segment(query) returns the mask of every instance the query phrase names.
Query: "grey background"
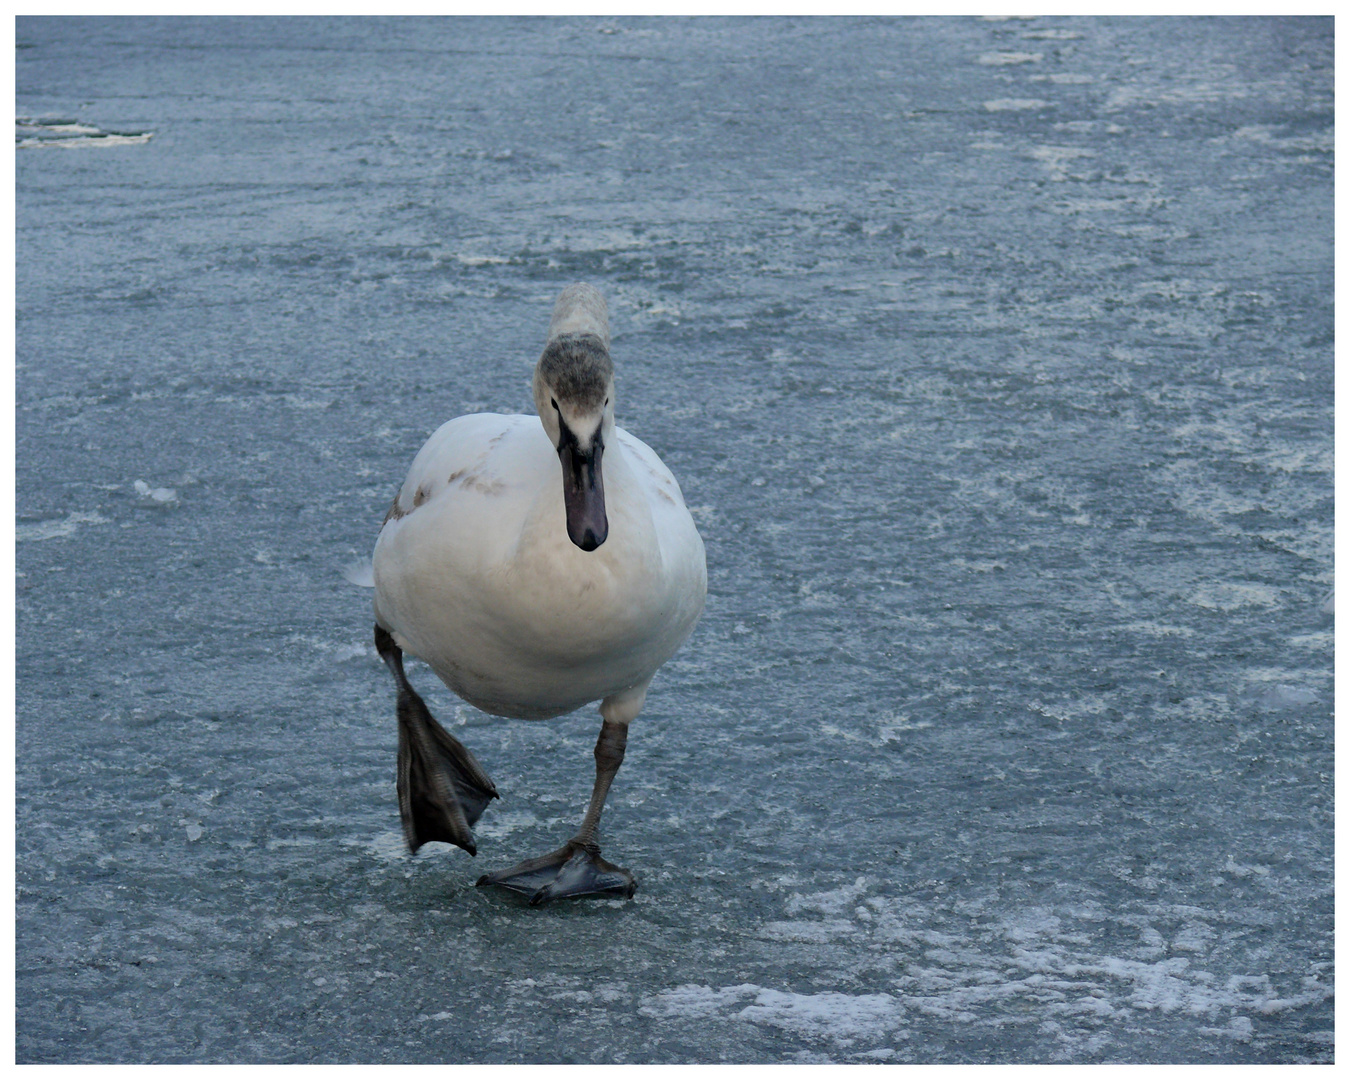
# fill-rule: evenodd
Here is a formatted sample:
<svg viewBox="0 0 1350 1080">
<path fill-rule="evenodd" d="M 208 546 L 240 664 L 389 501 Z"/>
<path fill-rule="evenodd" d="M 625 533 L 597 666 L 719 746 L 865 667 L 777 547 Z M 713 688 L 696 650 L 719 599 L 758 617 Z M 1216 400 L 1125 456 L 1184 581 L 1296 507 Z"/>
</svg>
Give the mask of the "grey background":
<svg viewBox="0 0 1350 1080">
<path fill-rule="evenodd" d="M 1331 20 L 228 21 L 19 19 L 17 113 L 89 125 L 85 134 L 23 126 L 17 158 L 17 1053 L 20 1061 L 1327 1061 L 1332 1044 L 1332 373 L 1333 45 Z M 459 703 L 418 664 L 411 677 L 504 793 L 480 822 L 477 860 L 439 844 L 407 856 L 394 806 L 394 697 L 370 645 L 370 597 L 341 572 L 369 552 L 386 504 L 428 432 L 466 410 L 523 411 L 553 295 L 573 279 L 600 285 L 613 308 L 620 422 L 657 449 L 680 480 L 707 544 L 711 591 L 703 623 L 656 681 L 608 805 L 605 850 L 642 880 L 633 902 L 575 902 L 537 911 L 471 887 L 478 873 L 554 847 L 574 826 L 591 786 L 592 710 L 543 724 L 494 720 Z"/>
</svg>

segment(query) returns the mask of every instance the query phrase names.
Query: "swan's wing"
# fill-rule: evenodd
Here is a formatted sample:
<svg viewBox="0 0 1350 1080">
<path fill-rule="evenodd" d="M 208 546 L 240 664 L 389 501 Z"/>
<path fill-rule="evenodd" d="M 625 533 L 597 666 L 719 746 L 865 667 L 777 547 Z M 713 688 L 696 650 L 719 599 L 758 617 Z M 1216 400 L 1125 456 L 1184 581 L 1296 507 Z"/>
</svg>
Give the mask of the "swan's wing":
<svg viewBox="0 0 1350 1080">
<path fill-rule="evenodd" d="M 521 416 L 484 413 L 460 416 L 444 424 L 433 433 L 418 453 L 385 518 L 385 525 L 403 518 L 453 484 L 491 483 L 485 477 L 493 451 L 518 423 L 529 418 Z"/>
<path fill-rule="evenodd" d="M 635 471 L 643 481 L 653 499 L 653 507 L 663 504 L 675 506 L 686 513 L 683 495 L 677 480 L 652 448 L 624 429 L 616 428 L 618 438 L 635 465 Z"/>
<path fill-rule="evenodd" d="M 704 546 L 675 477 L 651 448 L 621 427 L 616 432 L 633 471 L 643 486 L 655 531 L 670 578 L 670 587 L 682 596 L 682 603 L 696 616 L 701 609 L 706 588 L 706 566 Z"/>
</svg>

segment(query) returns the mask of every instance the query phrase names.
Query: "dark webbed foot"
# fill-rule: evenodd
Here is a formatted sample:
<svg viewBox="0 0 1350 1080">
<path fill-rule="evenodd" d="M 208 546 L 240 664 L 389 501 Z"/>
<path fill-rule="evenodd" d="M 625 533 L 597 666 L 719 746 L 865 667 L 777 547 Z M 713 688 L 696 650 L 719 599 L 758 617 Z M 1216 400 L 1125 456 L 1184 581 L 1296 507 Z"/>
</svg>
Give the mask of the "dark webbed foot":
<svg viewBox="0 0 1350 1080">
<path fill-rule="evenodd" d="M 476 882 L 478 886 L 495 886 L 528 895 L 530 906 L 536 906 L 555 899 L 593 895 L 632 897 L 637 887 L 637 881 L 629 871 L 603 860 L 597 847 L 589 847 L 576 841 L 571 842 L 551 854 L 525 861 L 505 870 L 484 875 Z"/>
<path fill-rule="evenodd" d="M 475 856 L 476 846 L 471 830 L 490 800 L 499 796 L 471 751 L 451 735 L 434 719 L 420 697 L 410 690 L 398 695 L 399 739 L 397 782 L 400 810 L 407 842 L 413 852 L 430 840 L 453 843 Z"/>
<path fill-rule="evenodd" d="M 611 719 L 609 709 L 613 699 L 605 698 L 601 711 L 605 719 L 595 750 L 596 779 L 587 813 L 577 834 L 562 848 L 550 854 L 523 862 L 506 870 L 485 875 L 478 880 L 477 886 L 493 885 L 529 895 L 532 907 L 558 898 L 597 895 L 632 897 L 638 885 L 630 871 L 603 860 L 596 838 L 598 822 L 610 785 L 624 757 L 627 733 L 627 719 Z M 643 697 L 637 696 L 631 712 L 635 715 Z"/>
<path fill-rule="evenodd" d="M 475 856 L 476 846 L 471 830 L 490 800 L 498 797 L 496 789 L 470 750 L 452 736 L 434 719 L 425 703 L 408 682 L 402 666 L 402 654 L 389 633 L 377 626 L 375 634 L 377 649 L 398 683 L 397 709 L 399 733 L 397 788 L 404 833 L 410 850 L 415 851 L 430 840 L 453 843 Z"/>
</svg>

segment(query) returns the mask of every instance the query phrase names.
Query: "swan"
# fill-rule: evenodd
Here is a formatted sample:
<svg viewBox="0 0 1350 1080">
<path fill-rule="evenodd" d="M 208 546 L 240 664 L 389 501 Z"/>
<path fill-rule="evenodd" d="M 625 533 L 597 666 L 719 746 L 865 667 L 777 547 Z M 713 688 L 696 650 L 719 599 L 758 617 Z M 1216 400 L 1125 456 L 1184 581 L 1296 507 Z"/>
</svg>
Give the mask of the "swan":
<svg viewBox="0 0 1350 1080">
<path fill-rule="evenodd" d="M 405 837 L 412 852 L 429 840 L 447 841 L 477 855 L 471 828 L 498 792 L 474 754 L 435 720 L 403 670 L 404 651 L 421 658 L 454 693 L 485 712 L 509 718 L 548 719 L 598 700 L 602 725 L 595 749 L 595 781 L 588 808 L 576 834 L 556 851 L 480 877 L 477 882 L 525 893 L 535 905 L 560 897 L 599 894 L 632 896 L 638 884 L 632 873 L 601 858 L 597 826 L 612 782 L 623 760 L 629 726 L 642 709 L 652 677 L 689 636 L 703 609 L 707 579 L 704 547 L 675 478 L 652 449 L 615 423 L 616 399 L 607 306 L 598 289 L 575 283 L 557 297 L 532 385 L 537 415 L 469 414 L 452 419 L 435 431 L 415 457 L 381 527 L 372 558 L 376 648 L 396 682 L 398 730 L 397 792 Z"/>
</svg>

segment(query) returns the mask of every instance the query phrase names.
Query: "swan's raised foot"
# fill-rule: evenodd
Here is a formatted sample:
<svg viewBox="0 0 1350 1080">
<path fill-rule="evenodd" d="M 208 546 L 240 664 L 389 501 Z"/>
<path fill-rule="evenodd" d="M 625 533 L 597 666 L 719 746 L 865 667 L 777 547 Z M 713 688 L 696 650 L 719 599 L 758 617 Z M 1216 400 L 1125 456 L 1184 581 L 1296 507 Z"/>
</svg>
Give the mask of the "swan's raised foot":
<svg viewBox="0 0 1350 1080">
<path fill-rule="evenodd" d="M 538 906 L 548 901 L 568 897 L 603 895 L 631 898 L 636 890 L 638 882 L 628 870 L 611 864 L 602 858 L 597 847 L 591 847 L 572 841 L 559 850 L 547 855 L 525 861 L 505 870 L 483 875 L 476 883 L 479 887 L 496 886 L 527 895 L 531 906 Z"/>
<path fill-rule="evenodd" d="M 409 688 L 400 692 L 398 703 L 399 727 L 398 794 L 405 835 L 411 852 L 432 840 L 449 842 L 476 856 L 476 845 L 471 831 L 487 804 L 499 794 L 470 750 L 452 736 L 431 716 L 420 696 Z"/>
<path fill-rule="evenodd" d="M 398 684 L 397 714 L 399 735 L 397 773 L 397 792 L 405 836 L 410 850 L 415 852 L 427 841 L 449 842 L 476 856 L 476 845 L 471 830 L 490 801 L 499 797 L 494 785 L 472 752 L 440 726 L 406 678 L 401 651 L 390 633 L 377 625 L 374 632 L 377 649 Z"/>
</svg>

